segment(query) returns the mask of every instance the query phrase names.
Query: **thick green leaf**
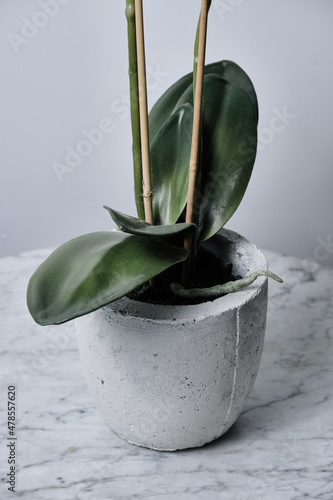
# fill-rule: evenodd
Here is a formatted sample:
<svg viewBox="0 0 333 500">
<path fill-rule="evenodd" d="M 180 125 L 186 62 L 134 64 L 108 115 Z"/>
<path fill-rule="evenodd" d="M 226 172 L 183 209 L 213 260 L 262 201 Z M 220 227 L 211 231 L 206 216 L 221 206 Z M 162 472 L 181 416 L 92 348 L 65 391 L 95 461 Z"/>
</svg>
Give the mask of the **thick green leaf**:
<svg viewBox="0 0 333 500">
<path fill-rule="evenodd" d="M 206 66 L 205 71 L 205 75 L 212 74 L 216 74 L 228 81 L 237 85 L 241 87 L 249 96 L 253 104 L 258 122 L 259 113 L 258 109 L 258 105 L 257 96 L 252 82 L 249 77 L 244 70 L 234 62 L 226 60 L 213 63 Z"/>
<path fill-rule="evenodd" d="M 107 206 L 103 207 L 108 210 L 112 218 L 119 228 L 126 233 L 154 237 L 168 237 L 178 235 L 194 234 L 196 228 L 195 224 L 181 223 L 169 225 L 153 225 L 151 224 L 136 218 L 116 211 Z"/>
<path fill-rule="evenodd" d="M 192 82 L 193 77 L 191 73 L 179 79 L 176 83 L 169 87 L 153 106 L 149 114 L 149 133 L 150 143 L 153 142 L 157 134 L 170 116 L 174 110 L 176 104 L 183 93 Z"/>
<path fill-rule="evenodd" d="M 190 154 L 193 119 L 193 108 L 191 104 L 186 103 L 178 108 L 176 112 L 169 117 L 164 125 L 160 130 L 151 144 L 150 158 L 151 160 L 151 175 L 153 210 L 155 224 L 174 224 L 178 219 L 186 204 L 188 187 L 188 174 Z"/>
<path fill-rule="evenodd" d="M 252 170 L 256 153 L 258 112 L 257 98 L 252 82 L 243 70 L 236 64 L 230 61 L 222 61 L 205 66 L 203 101 L 203 117 L 202 136 L 203 146 L 201 191 L 203 195 L 200 208 L 201 212 L 199 230 L 201 241 L 207 239 L 224 225 L 237 208 L 245 192 Z M 188 184 L 188 172 L 191 142 L 193 103 L 193 74 L 189 73 L 167 90 L 154 106 L 149 117 L 151 136 L 153 140 L 151 144 L 151 174 L 152 178 L 154 222 L 158 224 L 173 224 L 179 219 L 186 205 Z M 183 116 L 178 113 L 185 109 L 189 111 Z"/>
<path fill-rule="evenodd" d="M 202 111 L 203 122 L 202 126 L 203 142 L 202 165 L 203 163 L 199 229 L 199 240 L 204 241 L 220 230 L 229 219 L 237 208 L 243 197 L 251 175 L 256 155 L 257 133 L 257 116 L 253 105 L 248 93 L 238 86 L 214 74 L 205 76 Z"/>
<path fill-rule="evenodd" d="M 154 105 L 149 114 L 149 129 L 151 143 L 163 125 L 179 105 L 178 101 L 180 100 L 183 94 L 193 82 L 193 73 L 188 73 L 169 88 L 158 100 Z M 205 66 L 205 75 L 212 74 L 216 74 L 229 81 L 243 88 L 249 95 L 253 103 L 258 121 L 258 105 L 256 93 L 253 85 L 247 74 L 234 62 L 225 60 L 213 63 Z"/>
<path fill-rule="evenodd" d="M 226 80 L 215 74 L 208 74 L 204 78 L 202 113 L 202 170 L 199 233 L 199 241 L 204 241 L 217 232 L 229 219 L 237 208 L 244 194 L 251 175 L 256 154 L 257 134 L 257 114 L 249 94 L 238 85 Z M 157 223 L 172 224 L 178 220 L 184 209 L 187 197 L 189 163 L 192 125 L 188 121 L 175 119 L 183 108 L 193 110 L 193 88 L 192 83 L 183 93 L 177 104 L 178 108 L 170 117 L 157 135 L 153 144 L 152 178 L 154 215 Z M 159 148 L 153 149 L 154 144 Z"/>
<path fill-rule="evenodd" d="M 250 98 L 253 105 L 256 118 L 256 124 L 258 121 L 258 105 L 255 91 L 252 82 L 242 69 L 234 63 L 227 61 L 223 61 L 214 63 L 206 67 L 204 82 L 208 82 L 207 77 L 212 76 L 219 76 L 230 83 L 240 88 L 247 93 Z M 193 107 L 193 85 L 192 82 L 180 97 L 175 105 L 173 112 L 186 103 L 190 103 Z"/>
<path fill-rule="evenodd" d="M 189 253 L 183 249 L 175 247 L 164 241 L 154 238 L 130 235 L 115 231 L 91 233 L 71 240 L 60 247 L 54 252 L 40 265 L 31 278 L 28 286 L 27 299 L 28 307 L 32 316 L 36 322 L 42 325 L 62 323 L 95 310 L 123 296 L 141 284 L 164 271 L 179 262 L 184 261 Z"/>
</svg>

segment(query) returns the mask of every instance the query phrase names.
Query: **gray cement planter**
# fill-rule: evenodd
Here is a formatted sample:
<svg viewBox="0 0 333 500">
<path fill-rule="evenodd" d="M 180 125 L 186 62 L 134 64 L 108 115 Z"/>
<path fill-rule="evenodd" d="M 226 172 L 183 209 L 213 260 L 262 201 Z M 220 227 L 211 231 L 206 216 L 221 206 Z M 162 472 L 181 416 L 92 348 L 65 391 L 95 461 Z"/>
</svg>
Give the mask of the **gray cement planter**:
<svg viewBox="0 0 333 500">
<path fill-rule="evenodd" d="M 87 382 L 99 409 L 112 429 L 123 438 L 132 443 L 158 450 L 175 450 L 201 446 L 219 437 L 228 430 L 240 414 L 257 375 L 264 341 L 267 304 L 267 278 L 262 277 L 242 291 L 230 294 L 210 302 L 189 306 L 172 306 L 150 305 L 123 298 L 95 312 L 76 320 L 77 325 L 80 355 Z M 259 269 L 267 269 L 265 258 L 256 247 L 234 232 L 223 230 L 220 234 L 221 242 L 227 250 L 226 260 L 233 263 L 235 274 L 247 275 Z"/>
</svg>

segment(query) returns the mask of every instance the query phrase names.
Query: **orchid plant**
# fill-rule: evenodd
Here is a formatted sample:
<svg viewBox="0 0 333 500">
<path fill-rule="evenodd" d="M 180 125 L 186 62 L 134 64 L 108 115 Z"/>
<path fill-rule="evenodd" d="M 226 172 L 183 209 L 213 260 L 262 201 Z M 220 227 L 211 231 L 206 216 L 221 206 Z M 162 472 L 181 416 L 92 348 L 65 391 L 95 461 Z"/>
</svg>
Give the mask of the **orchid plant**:
<svg viewBox="0 0 333 500">
<path fill-rule="evenodd" d="M 282 281 L 268 270 L 259 270 L 252 275 L 226 283 L 221 283 L 209 288 L 193 287 L 197 265 L 196 255 L 208 240 L 213 246 L 215 236 L 235 212 L 246 190 L 256 158 L 258 113 L 257 96 L 250 78 L 236 63 L 227 60 L 205 65 L 207 18 L 211 0 L 202 0 L 201 11 L 195 42 L 193 72 L 182 77 L 163 94 L 147 115 L 142 0 L 126 0 L 126 12 L 128 32 L 129 65 L 135 196 L 138 218 L 128 216 L 105 206 L 119 230 L 90 233 L 71 240 L 57 249 L 40 265 L 31 278 L 28 286 L 27 299 L 29 310 L 36 322 L 43 325 L 62 323 L 95 310 L 128 294 L 142 284 L 149 282 L 152 288 L 158 286 L 177 299 L 211 300 L 223 294 L 236 291 L 251 283 L 261 274 Z"/>
</svg>

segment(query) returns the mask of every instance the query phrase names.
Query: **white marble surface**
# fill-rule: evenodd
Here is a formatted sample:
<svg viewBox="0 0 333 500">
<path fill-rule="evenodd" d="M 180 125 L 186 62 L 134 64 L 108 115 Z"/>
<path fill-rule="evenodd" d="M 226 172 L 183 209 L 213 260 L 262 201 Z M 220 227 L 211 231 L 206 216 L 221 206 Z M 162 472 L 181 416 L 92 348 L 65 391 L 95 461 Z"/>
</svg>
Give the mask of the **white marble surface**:
<svg viewBox="0 0 333 500">
<path fill-rule="evenodd" d="M 95 408 L 84 381 L 79 361 L 75 328 L 72 323 L 56 327 L 39 327 L 30 317 L 25 304 L 26 285 L 32 272 L 49 252 L 42 250 L 0 259 L 1 299 L 0 303 L 1 327 L 0 367 L 1 371 L 0 405 L 1 409 L 1 498 L 21 497 L 28 500 L 178 499 L 231 500 L 292 500 L 309 499 L 332 500 L 333 496 L 333 379 L 332 347 L 333 325 L 333 270 L 321 268 L 314 263 L 266 252 L 270 269 L 285 279 L 283 286 L 270 281 L 270 299 L 265 346 L 258 378 L 241 417 L 225 436 L 203 448 L 177 452 L 158 452 L 130 445 L 110 431 Z M 7 386 L 14 384 L 17 388 L 17 471 L 16 494 L 7 491 L 6 476 L 8 471 L 7 456 Z"/>
</svg>

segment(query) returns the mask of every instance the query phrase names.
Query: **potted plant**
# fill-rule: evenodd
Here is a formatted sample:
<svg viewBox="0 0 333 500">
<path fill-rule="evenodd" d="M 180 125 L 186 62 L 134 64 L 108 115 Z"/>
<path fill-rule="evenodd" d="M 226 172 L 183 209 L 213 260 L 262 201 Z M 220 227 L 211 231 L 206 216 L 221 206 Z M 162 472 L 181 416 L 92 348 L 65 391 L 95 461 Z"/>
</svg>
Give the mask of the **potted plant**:
<svg viewBox="0 0 333 500">
<path fill-rule="evenodd" d="M 228 60 L 204 66 L 207 18 L 211 1 L 203 0 L 195 45 L 194 69 L 169 88 L 154 105 L 148 117 L 145 84 L 145 63 L 143 35 L 142 4 L 140 0 L 126 0 L 126 12 L 128 27 L 129 64 L 135 193 L 138 218 L 125 215 L 105 206 L 116 224 L 117 230 L 92 233 L 73 239 L 60 247 L 35 271 L 28 284 L 27 301 L 31 315 L 40 325 L 59 324 L 76 318 L 80 353 L 88 384 L 94 395 L 98 406 L 113 430 L 130 442 L 155 449 L 171 450 L 200 446 L 222 435 L 238 417 L 255 380 L 262 351 L 266 319 L 267 277 L 279 278 L 268 271 L 265 259 L 258 249 L 243 237 L 223 228 L 240 203 L 250 178 L 256 154 L 258 113 L 257 97 L 251 80 L 239 66 Z"/>
</svg>

